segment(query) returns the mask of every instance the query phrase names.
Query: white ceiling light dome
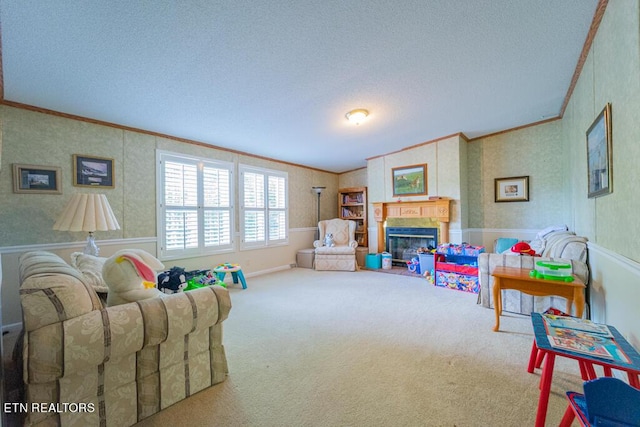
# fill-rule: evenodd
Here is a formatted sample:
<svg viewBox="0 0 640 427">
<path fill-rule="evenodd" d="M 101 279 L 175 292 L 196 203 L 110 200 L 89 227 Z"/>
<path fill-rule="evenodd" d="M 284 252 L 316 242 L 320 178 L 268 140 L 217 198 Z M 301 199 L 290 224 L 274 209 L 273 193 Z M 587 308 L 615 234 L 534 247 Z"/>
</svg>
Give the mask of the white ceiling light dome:
<svg viewBox="0 0 640 427">
<path fill-rule="evenodd" d="M 346 118 L 352 123 L 359 125 L 369 114 L 368 110 L 364 109 L 355 109 L 351 111 L 350 111 L 346 114 Z"/>
</svg>

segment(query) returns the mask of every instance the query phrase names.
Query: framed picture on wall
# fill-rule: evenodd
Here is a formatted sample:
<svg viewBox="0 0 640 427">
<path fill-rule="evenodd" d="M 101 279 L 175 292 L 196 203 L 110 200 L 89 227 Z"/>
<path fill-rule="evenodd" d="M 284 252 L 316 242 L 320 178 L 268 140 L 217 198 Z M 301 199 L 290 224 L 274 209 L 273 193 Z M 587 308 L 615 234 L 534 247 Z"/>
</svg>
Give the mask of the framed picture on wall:
<svg viewBox="0 0 640 427">
<path fill-rule="evenodd" d="M 89 187 L 99 187 L 114 188 L 114 179 L 113 175 L 114 171 L 114 160 L 110 158 L 93 157 L 80 155 L 73 155 L 74 178 L 73 183 L 74 186 Z"/>
<path fill-rule="evenodd" d="M 529 176 L 521 176 L 519 177 L 497 178 L 495 180 L 495 202 L 516 202 L 529 201 Z"/>
<path fill-rule="evenodd" d="M 415 165 L 402 167 L 392 168 L 392 176 L 393 196 L 408 196 L 427 195 L 427 164 L 421 164 L 419 165 Z"/>
<path fill-rule="evenodd" d="M 611 134 L 612 130 L 611 123 L 611 104 L 608 103 L 589 128 L 586 133 L 587 143 L 587 161 L 588 183 L 588 198 L 596 197 L 612 193 L 612 147 Z"/>
<path fill-rule="evenodd" d="M 41 166 L 18 164 L 13 164 L 13 193 L 61 194 L 61 168 L 57 167 Z"/>
</svg>

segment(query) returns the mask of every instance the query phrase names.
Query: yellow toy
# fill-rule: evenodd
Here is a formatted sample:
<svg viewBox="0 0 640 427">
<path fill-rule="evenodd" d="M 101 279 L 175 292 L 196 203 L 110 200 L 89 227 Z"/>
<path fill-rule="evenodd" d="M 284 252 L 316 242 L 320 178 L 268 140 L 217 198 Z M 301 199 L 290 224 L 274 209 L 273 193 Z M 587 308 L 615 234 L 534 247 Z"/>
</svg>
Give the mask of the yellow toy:
<svg viewBox="0 0 640 427">
<path fill-rule="evenodd" d="M 125 249 L 117 252 L 105 261 L 102 272 L 103 278 L 109 289 L 107 297 L 107 306 L 112 306 L 165 295 L 156 288 L 156 271 L 164 269 L 164 265 L 153 256 L 145 251 L 137 249 Z"/>
</svg>

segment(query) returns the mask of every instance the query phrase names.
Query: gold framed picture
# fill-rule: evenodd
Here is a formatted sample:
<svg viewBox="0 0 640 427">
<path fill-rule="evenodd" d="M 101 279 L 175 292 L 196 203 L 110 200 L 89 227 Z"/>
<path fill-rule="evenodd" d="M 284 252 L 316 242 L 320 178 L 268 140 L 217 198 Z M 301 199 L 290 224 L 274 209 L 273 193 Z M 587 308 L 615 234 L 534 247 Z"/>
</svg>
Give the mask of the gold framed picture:
<svg viewBox="0 0 640 427">
<path fill-rule="evenodd" d="M 51 194 L 61 194 L 61 167 L 41 166 L 22 164 L 13 164 L 13 189 L 14 193 Z"/>
<path fill-rule="evenodd" d="M 516 202 L 529 201 L 529 176 L 520 176 L 518 177 L 496 178 L 495 181 L 495 202 Z"/>
<path fill-rule="evenodd" d="M 593 198 L 608 194 L 612 192 L 613 177 L 612 176 L 612 144 L 611 105 L 609 102 L 595 120 L 586 132 L 587 144 L 587 162 L 588 184 L 588 198 Z"/>
</svg>

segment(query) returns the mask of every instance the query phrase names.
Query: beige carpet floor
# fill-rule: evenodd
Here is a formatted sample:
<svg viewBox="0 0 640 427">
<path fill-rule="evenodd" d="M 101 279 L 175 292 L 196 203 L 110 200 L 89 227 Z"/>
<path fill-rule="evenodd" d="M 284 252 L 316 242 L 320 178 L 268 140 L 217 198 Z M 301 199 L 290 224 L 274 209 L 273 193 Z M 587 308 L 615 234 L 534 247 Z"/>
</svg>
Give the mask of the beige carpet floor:
<svg viewBox="0 0 640 427">
<path fill-rule="evenodd" d="M 430 286 L 425 279 L 362 270 L 357 272 L 320 272 L 299 268 L 248 279 L 248 289 L 231 288 L 233 308 L 224 327 L 224 340 L 230 372 L 225 382 L 201 392 L 141 422 L 139 426 L 456 426 L 532 426 L 535 419 L 540 373 L 528 374 L 526 369 L 533 336 L 529 317 L 509 314 L 502 318 L 500 333 L 493 333 L 494 312 L 476 305 L 477 295 Z M 576 362 L 560 358 L 556 365 L 546 425 L 557 426 L 566 407 L 565 391 L 582 387 Z"/>
</svg>

